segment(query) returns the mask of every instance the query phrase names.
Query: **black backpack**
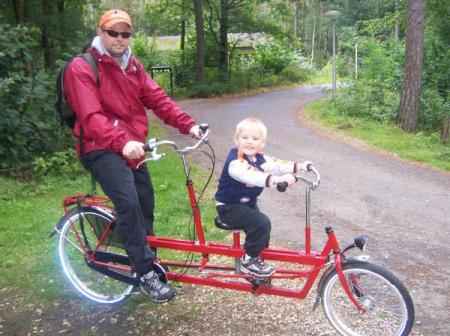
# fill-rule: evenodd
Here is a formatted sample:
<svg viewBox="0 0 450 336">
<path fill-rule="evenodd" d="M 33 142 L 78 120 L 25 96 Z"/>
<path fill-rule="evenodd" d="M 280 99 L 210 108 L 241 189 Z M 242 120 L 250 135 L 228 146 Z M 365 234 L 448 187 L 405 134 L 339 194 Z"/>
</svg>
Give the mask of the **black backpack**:
<svg viewBox="0 0 450 336">
<path fill-rule="evenodd" d="M 90 66 L 95 76 L 96 80 L 97 88 L 99 85 L 99 78 L 97 65 L 91 53 L 87 52 L 76 56 L 69 60 L 59 72 L 57 76 L 56 85 L 57 101 L 56 99 L 55 107 L 58 112 L 59 116 L 61 120 L 61 124 L 66 124 L 69 128 L 73 129 L 76 121 L 76 116 L 72 108 L 70 107 L 65 98 L 64 87 L 64 73 L 68 65 L 77 57 L 82 57 Z"/>
</svg>

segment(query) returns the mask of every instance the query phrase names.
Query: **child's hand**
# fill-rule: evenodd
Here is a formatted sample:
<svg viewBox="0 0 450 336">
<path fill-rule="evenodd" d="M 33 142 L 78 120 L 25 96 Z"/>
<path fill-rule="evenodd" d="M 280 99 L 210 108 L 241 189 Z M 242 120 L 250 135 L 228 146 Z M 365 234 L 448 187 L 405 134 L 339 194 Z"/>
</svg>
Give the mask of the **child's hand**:
<svg viewBox="0 0 450 336">
<path fill-rule="evenodd" d="M 312 165 L 314 164 L 310 161 L 304 161 L 301 165 L 301 170 L 304 171 L 309 171 L 308 166 Z"/>
<path fill-rule="evenodd" d="M 276 186 L 279 182 L 280 183 L 286 182 L 288 185 L 289 186 L 293 185 L 296 181 L 296 179 L 294 175 L 290 174 L 284 174 L 286 175 L 278 176 L 273 176 L 272 179 L 272 186 Z"/>
<path fill-rule="evenodd" d="M 288 183 L 288 186 L 290 186 L 296 183 L 297 180 L 296 179 L 294 175 L 290 174 L 286 174 L 279 177 L 283 180 L 281 181 Z"/>
</svg>

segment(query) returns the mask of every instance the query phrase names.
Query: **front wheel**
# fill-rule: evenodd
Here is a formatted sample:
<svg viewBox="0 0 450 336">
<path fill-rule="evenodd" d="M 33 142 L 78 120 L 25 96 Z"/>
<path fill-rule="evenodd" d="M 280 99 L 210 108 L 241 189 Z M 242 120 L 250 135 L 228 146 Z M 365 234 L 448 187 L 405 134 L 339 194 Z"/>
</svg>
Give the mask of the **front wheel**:
<svg viewBox="0 0 450 336">
<path fill-rule="evenodd" d="M 348 297 L 341 284 L 336 269 L 329 273 L 325 278 L 321 289 L 322 305 L 325 315 L 334 328 L 342 335 L 382 335 L 397 336 L 408 335 L 412 328 L 414 320 L 414 306 L 410 295 L 402 283 L 393 274 L 378 266 L 367 262 L 357 261 L 343 264 L 343 272 L 346 279 L 354 296 L 365 309 L 365 313 L 360 313 Z"/>
</svg>

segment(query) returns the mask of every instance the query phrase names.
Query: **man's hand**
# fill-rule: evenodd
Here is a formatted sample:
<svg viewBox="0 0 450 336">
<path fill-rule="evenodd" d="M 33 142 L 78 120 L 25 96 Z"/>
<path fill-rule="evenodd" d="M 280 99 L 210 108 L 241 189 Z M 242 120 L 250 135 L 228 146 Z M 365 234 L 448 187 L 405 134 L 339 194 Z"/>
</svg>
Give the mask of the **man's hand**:
<svg viewBox="0 0 450 336">
<path fill-rule="evenodd" d="M 122 154 L 125 158 L 130 159 L 138 159 L 145 155 L 145 153 L 143 149 L 143 143 L 136 141 L 131 141 L 127 142 L 122 151 Z"/>
<path fill-rule="evenodd" d="M 189 131 L 190 134 L 194 137 L 198 139 L 202 139 L 200 138 L 204 135 L 203 134 L 201 130 L 199 125 L 194 125 Z"/>
</svg>

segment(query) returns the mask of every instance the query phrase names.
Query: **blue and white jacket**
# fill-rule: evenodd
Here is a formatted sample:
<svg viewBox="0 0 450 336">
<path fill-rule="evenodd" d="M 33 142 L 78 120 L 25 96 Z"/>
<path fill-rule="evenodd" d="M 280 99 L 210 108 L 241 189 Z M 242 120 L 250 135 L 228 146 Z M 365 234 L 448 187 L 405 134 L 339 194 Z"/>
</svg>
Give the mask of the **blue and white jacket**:
<svg viewBox="0 0 450 336">
<path fill-rule="evenodd" d="M 271 187 L 271 175 L 280 175 L 298 172 L 299 166 L 294 162 L 279 160 L 263 154 L 257 154 L 254 161 L 251 160 L 236 148 L 233 148 L 229 153 L 220 176 L 218 189 L 215 195 L 217 204 L 230 204 L 247 203 L 253 206 L 256 204 L 257 198 L 262 192 L 264 187 Z"/>
</svg>

